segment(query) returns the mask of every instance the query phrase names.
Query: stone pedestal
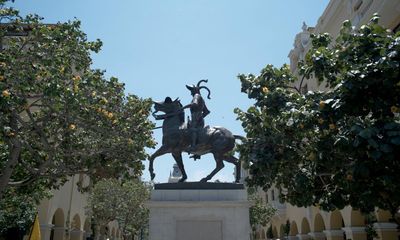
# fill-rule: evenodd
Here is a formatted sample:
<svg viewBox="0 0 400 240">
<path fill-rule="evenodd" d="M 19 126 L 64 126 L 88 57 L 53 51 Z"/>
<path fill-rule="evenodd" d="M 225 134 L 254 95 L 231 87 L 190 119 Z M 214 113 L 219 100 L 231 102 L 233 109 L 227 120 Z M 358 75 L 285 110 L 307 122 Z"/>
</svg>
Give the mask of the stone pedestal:
<svg viewBox="0 0 400 240">
<path fill-rule="evenodd" d="M 156 184 L 151 196 L 148 206 L 150 210 L 149 230 L 150 240 L 246 240 L 250 240 L 249 209 L 249 203 L 247 199 L 247 194 L 242 184 L 214 183 L 169 183 L 167 184 Z"/>
</svg>

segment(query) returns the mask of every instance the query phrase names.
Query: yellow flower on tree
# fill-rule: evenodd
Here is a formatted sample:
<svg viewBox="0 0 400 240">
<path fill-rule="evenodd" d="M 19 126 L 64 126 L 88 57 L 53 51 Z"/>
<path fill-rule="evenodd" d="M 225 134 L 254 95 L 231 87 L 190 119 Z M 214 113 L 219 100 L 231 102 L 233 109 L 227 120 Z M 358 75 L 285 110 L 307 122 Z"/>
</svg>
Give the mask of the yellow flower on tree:
<svg viewBox="0 0 400 240">
<path fill-rule="evenodd" d="M 82 78 L 78 75 L 74 76 L 72 79 L 74 82 L 82 80 L 80 79 Z"/>
<path fill-rule="evenodd" d="M 351 174 L 347 174 L 346 178 L 348 181 L 352 181 L 353 180 L 353 176 Z"/>
<path fill-rule="evenodd" d="M 324 101 L 320 101 L 319 106 L 320 109 L 323 109 L 325 106 L 325 102 Z"/>
<path fill-rule="evenodd" d="M 5 90 L 2 92 L 2 96 L 6 98 L 9 97 L 10 97 L 11 94 L 7 88 L 6 90 Z"/>
<path fill-rule="evenodd" d="M 100 101 L 100 103 L 105 104 L 109 103 L 108 102 L 108 100 L 107 99 L 103 97 Z"/>
<path fill-rule="evenodd" d="M 315 153 L 314 152 L 310 153 L 310 155 L 308 157 L 309 160 L 314 161 L 315 161 L 317 157 Z"/>
<path fill-rule="evenodd" d="M 262 90 L 264 94 L 265 94 L 269 93 L 269 89 L 267 87 L 263 87 Z"/>
</svg>

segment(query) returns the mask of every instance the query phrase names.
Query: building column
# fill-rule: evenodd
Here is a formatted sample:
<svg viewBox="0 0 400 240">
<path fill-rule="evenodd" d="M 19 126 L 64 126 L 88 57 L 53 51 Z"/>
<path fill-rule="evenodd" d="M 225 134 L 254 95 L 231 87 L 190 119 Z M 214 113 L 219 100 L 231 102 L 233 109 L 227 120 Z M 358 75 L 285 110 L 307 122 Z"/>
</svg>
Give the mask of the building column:
<svg viewBox="0 0 400 240">
<path fill-rule="evenodd" d="M 53 227 L 54 233 L 54 239 L 57 240 L 64 240 L 65 238 L 65 229 L 67 228 L 63 227 Z"/>
<path fill-rule="evenodd" d="M 84 235 L 84 231 L 78 229 L 74 229 L 70 231 L 70 239 L 73 240 L 82 240 Z"/>
<path fill-rule="evenodd" d="M 345 227 L 341 229 L 344 231 L 345 231 L 347 240 L 348 239 L 357 240 L 365 240 L 367 236 L 366 235 L 365 227 Z"/>
<path fill-rule="evenodd" d="M 376 222 L 378 223 L 374 223 L 373 226 L 376 231 L 378 235 L 378 239 L 381 240 L 387 240 L 396 239 L 398 238 L 397 225 L 396 223 L 382 222 Z"/>
<path fill-rule="evenodd" d="M 325 233 L 326 237 L 327 240 L 343 240 L 343 238 L 344 234 L 343 236 L 344 231 L 340 229 L 336 229 L 332 230 L 324 230 L 323 232 Z"/>
<path fill-rule="evenodd" d="M 50 238 L 51 231 L 54 225 L 50 224 L 40 224 L 41 239 L 44 240 L 49 240 Z"/>
<path fill-rule="evenodd" d="M 310 235 L 313 240 L 325 240 L 326 238 L 325 234 L 322 232 L 311 232 L 307 234 Z"/>
<path fill-rule="evenodd" d="M 307 234 L 298 234 L 296 235 L 299 240 L 307 240 L 311 239 L 311 236 Z"/>
</svg>

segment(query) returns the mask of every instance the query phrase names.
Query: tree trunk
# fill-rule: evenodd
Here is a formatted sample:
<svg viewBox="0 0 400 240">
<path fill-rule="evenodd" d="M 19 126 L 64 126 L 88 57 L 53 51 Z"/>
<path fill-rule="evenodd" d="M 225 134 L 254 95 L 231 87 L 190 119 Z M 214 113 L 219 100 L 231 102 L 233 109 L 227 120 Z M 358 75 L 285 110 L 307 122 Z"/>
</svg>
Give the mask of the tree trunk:
<svg viewBox="0 0 400 240">
<path fill-rule="evenodd" d="M 0 180 L 0 200 L 4 199 L 3 198 L 4 191 L 5 191 L 7 187 L 14 169 L 14 168 L 18 162 L 20 156 L 21 150 L 21 142 L 16 139 L 12 139 L 11 142 L 11 150 L 10 154 L 9 159 L 6 164 L 1 173 Z"/>
</svg>

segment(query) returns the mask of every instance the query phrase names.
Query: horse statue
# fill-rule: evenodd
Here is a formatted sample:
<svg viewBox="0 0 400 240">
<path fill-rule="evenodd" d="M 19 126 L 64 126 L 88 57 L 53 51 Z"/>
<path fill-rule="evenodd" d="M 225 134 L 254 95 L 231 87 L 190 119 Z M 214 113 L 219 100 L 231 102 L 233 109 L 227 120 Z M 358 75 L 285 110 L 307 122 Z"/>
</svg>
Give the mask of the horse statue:
<svg viewBox="0 0 400 240">
<path fill-rule="evenodd" d="M 206 182 L 209 180 L 224 167 L 224 161 L 234 164 L 236 168 L 235 182 L 239 182 L 240 178 L 240 172 L 241 168 L 239 160 L 235 157 L 233 155 L 232 151 L 235 145 L 235 139 L 241 139 L 242 137 L 237 135 L 233 135 L 230 131 L 223 127 L 216 126 L 212 127 L 207 126 L 199 130 L 197 137 L 198 141 L 196 149 L 194 151 L 190 150 L 192 134 L 185 121 L 185 115 L 182 104 L 178 98 L 174 100 L 167 96 L 164 101 L 158 102 L 154 102 L 154 108 L 155 110 L 152 115 L 154 116 L 156 120 L 163 120 L 162 131 L 163 135 L 162 142 L 162 146 L 153 154 L 149 157 L 149 170 L 152 180 L 154 179 L 155 175 L 153 167 L 153 163 L 156 158 L 167 153 L 171 153 L 175 160 L 182 174 L 182 178 L 180 178 L 179 182 L 184 182 L 187 178 L 182 159 L 182 152 L 193 154 L 191 157 L 195 159 L 202 155 L 209 153 L 212 153 L 216 162 L 216 168 L 207 176 L 202 178 L 200 182 Z M 157 115 L 155 114 L 159 111 L 165 113 Z"/>
</svg>

